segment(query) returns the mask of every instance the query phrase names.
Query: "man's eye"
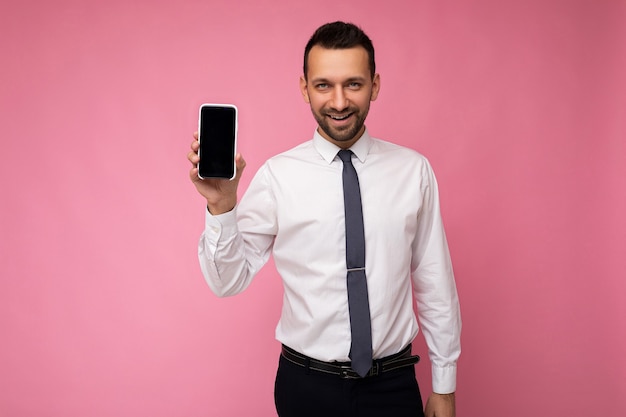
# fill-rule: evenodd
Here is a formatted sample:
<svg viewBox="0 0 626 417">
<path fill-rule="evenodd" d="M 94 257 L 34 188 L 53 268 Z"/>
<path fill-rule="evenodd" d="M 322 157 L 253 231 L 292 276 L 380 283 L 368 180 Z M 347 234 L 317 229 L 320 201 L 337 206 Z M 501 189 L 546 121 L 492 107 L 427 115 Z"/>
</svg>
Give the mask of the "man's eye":
<svg viewBox="0 0 626 417">
<path fill-rule="evenodd" d="M 321 84 L 317 84 L 316 87 L 318 89 L 327 89 L 329 87 L 328 84 L 324 83 L 319 83 Z"/>
<path fill-rule="evenodd" d="M 349 83 L 348 87 L 352 89 L 359 89 L 361 87 L 361 83 L 355 82 L 351 82 L 353 83 Z"/>
</svg>

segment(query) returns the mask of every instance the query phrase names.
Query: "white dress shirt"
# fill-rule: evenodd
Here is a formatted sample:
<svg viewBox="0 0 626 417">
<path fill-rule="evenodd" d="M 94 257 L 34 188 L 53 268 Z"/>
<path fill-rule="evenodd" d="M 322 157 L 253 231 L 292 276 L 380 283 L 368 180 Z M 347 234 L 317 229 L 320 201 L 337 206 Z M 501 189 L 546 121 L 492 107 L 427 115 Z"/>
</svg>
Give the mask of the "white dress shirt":
<svg viewBox="0 0 626 417">
<path fill-rule="evenodd" d="M 219 296 L 234 295 L 244 290 L 272 254 L 284 286 L 282 313 L 276 331 L 276 339 L 302 354 L 324 361 L 347 361 L 351 343 L 346 277 L 345 235 L 341 161 L 336 155 L 339 148 L 315 132 L 313 139 L 268 160 L 258 171 L 238 205 L 233 211 L 213 217 L 207 210 L 205 230 L 199 241 L 200 265 L 209 287 Z M 367 131 L 351 148 L 354 153 L 353 162 L 359 177 L 362 200 L 366 249 L 366 269 L 372 325 L 373 356 L 379 358 L 397 353 L 415 338 L 419 329 L 412 306 L 412 294 L 416 298 L 420 323 L 428 345 L 432 368 L 434 393 L 454 393 L 456 386 L 456 362 L 460 353 L 460 312 L 450 257 L 440 214 L 437 185 L 432 169 L 425 157 L 410 149 L 370 137 Z"/>
</svg>

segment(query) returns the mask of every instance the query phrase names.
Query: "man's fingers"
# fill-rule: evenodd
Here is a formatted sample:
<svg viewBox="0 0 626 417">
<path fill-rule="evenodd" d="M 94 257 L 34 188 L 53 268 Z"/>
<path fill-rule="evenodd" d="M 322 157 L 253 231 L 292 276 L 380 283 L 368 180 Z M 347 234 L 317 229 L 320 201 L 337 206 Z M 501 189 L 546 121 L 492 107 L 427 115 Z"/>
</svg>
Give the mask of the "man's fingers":
<svg viewBox="0 0 626 417">
<path fill-rule="evenodd" d="M 195 167 L 189 171 L 189 176 L 192 181 L 192 182 L 201 181 L 199 177 L 198 176 L 198 169 Z"/>
<path fill-rule="evenodd" d="M 191 151 L 191 152 L 188 153 L 188 160 L 194 165 L 198 163 L 200 158 L 196 152 Z"/>
</svg>

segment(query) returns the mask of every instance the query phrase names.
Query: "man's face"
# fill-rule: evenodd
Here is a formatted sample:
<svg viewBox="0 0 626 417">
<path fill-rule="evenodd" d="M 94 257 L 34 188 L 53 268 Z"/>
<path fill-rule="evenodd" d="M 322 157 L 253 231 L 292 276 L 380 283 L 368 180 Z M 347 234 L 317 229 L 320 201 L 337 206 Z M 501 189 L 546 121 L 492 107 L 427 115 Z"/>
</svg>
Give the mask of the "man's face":
<svg viewBox="0 0 626 417">
<path fill-rule="evenodd" d="M 306 102 L 310 104 L 312 112 L 319 126 L 318 132 L 328 140 L 345 149 L 350 147 L 362 134 L 365 128 L 364 123 L 369 110 L 370 102 L 376 99 L 380 88 L 379 75 L 371 76 L 367 51 L 361 46 L 347 49 L 326 49 L 316 45 L 310 50 L 308 58 L 307 79 L 301 76 L 300 83 L 301 91 Z"/>
</svg>

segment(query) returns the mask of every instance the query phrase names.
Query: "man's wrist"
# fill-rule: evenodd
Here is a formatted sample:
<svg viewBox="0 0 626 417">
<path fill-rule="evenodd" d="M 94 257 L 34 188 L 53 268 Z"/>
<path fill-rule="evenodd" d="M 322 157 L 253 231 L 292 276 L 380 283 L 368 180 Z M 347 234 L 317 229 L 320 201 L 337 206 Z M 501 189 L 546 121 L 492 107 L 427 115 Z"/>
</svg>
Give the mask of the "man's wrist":
<svg viewBox="0 0 626 417">
<path fill-rule="evenodd" d="M 211 214 L 211 215 L 215 216 L 226 213 L 231 211 L 235 208 L 236 204 L 236 201 L 222 202 L 216 204 L 212 204 L 207 201 L 207 209 Z"/>
</svg>

